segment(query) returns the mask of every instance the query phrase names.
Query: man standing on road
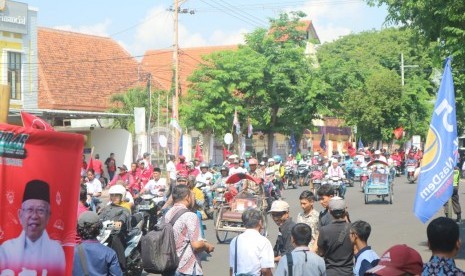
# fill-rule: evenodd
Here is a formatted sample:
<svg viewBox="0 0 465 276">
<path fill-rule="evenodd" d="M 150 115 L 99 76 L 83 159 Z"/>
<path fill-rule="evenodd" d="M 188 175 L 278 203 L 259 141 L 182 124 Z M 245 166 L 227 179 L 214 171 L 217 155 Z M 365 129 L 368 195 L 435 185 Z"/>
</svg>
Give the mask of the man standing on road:
<svg viewBox="0 0 465 276">
<path fill-rule="evenodd" d="M 453 212 L 456 214 L 457 218 L 456 217 L 456 222 L 459 223 L 461 222 L 461 206 L 459 200 L 459 196 L 458 191 L 459 187 L 460 175 L 460 171 L 457 165 L 454 169 L 453 180 L 453 192 L 450 200 L 452 205 Z M 449 201 L 447 201 L 444 206 L 444 209 L 446 217 L 452 217 L 452 214 L 449 214 Z"/>
<path fill-rule="evenodd" d="M 323 185 L 318 189 L 317 193 L 320 204 L 324 209 L 325 210 L 320 211 L 319 218 L 319 228 L 330 224 L 332 220 L 332 217 L 329 212 L 328 206 L 330 199 L 334 197 L 334 190 L 331 185 Z"/>
<path fill-rule="evenodd" d="M 263 221 L 261 212 L 256 209 L 247 209 L 242 215 L 242 221 L 246 230 L 231 241 L 229 251 L 230 276 L 237 275 L 271 276 L 272 274 L 271 270 L 274 266 L 273 249 L 269 240 L 261 235 L 260 232 L 263 228 Z"/>
<path fill-rule="evenodd" d="M 456 267 L 455 263 L 453 258 L 457 255 L 461 248 L 460 233 L 458 225 L 450 218 L 440 217 L 430 222 L 427 228 L 428 246 L 432 252 L 432 256 L 428 262 L 424 264 L 422 275 L 451 275 L 458 276 L 465 275 L 465 272 Z"/>
<path fill-rule="evenodd" d="M 353 246 L 349 237 L 350 223 L 346 222 L 346 205 L 344 200 L 340 198 L 334 198 L 329 201 L 329 211 L 333 218 L 332 223 L 321 228 L 319 233 L 318 242 L 318 254 L 325 259 L 327 275 L 330 276 L 345 276 L 353 275 Z"/>
<path fill-rule="evenodd" d="M 350 230 L 350 239 L 354 247 L 355 260 L 355 264 L 353 270 L 355 276 L 364 276 L 366 271 L 377 265 L 379 258 L 377 254 L 367 245 L 367 241 L 369 237 L 371 232 L 371 228 L 370 224 L 364 221 L 359 220 L 352 223 Z"/>
<path fill-rule="evenodd" d="M 169 155 L 168 158 L 169 158 L 169 162 L 166 164 L 166 168 L 169 178 L 169 190 L 167 194 L 167 197 L 169 197 L 176 184 L 176 165 L 174 164 L 175 158 L 175 156 L 173 155 Z"/>
<path fill-rule="evenodd" d="M 302 275 L 315 276 L 326 275 L 325 260 L 308 249 L 308 245 L 312 237 L 311 227 L 304 223 L 297 223 L 292 229 L 292 234 L 291 238 L 295 248 L 292 252 L 283 256 L 279 262 L 274 275 L 290 275 L 288 270 L 290 265 L 292 268 L 292 275 Z M 291 257 L 290 261 L 287 257 Z"/>
<path fill-rule="evenodd" d="M 274 222 L 278 225 L 279 229 L 279 233 L 275 244 L 274 249 L 275 262 L 279 262 L 280 258 L 284 255 L 291 252 L 295 248 L 291 240 L 291 232 L 292 228 L 295 224 L 289 214 L 289 204 L 282 200 L 277 200 L 272 203 L 271 208 L 269 212 L 271 215 Z"/>
<path fill-rule="evenodd" d="M 176 243 L 177 256 L 182 256 L 179 261 L 179 265 L 174 275 L 177 276 L 194 275 L 199 276 L 203 275 L 201 263 L 201 253 L 203 252 L 212 253 L 215 247 L 202 239 L 200 232 L 200 224 L 198 216 L 192 212 L 186 212 L 179 217 L 173 225 L 174 239 Z M 167 223 L 180 211 L 184 209 L 192 209 L 195 203 L 194 196 L 193 194 L 187 185 L 178 185 L 173 189 L 172 196 L 171 194 L 174 203 L 173 207 L 169 209 L 165 216 L 165 222 Z"/>
</svg>

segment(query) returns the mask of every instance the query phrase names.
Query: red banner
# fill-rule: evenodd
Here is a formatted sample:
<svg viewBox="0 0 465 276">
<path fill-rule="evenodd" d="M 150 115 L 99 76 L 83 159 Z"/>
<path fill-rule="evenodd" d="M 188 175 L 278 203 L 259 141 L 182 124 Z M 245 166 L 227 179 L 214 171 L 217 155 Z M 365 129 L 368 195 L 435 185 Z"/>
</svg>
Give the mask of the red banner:
<svg viewBox="0 0 465 276">
<path fill-rule="evenodd" d="M 75 242 L 80 170 L 82 166 L 82 156 L 84 140 L 82 135 L 64 133 L 0 124 L 0 275 L 7 275 L 60 275 L 71 275 Z"/>
<path fill-rule="evenodd" d="M 40 118 L 30 114 L 23 111 L 20 113 L 23 124 L 24 127 L 28 127 L 45 130 L 50 131 L 54 131 L 53 127 L 46 122 L 42 119 Z"/>
</svg>

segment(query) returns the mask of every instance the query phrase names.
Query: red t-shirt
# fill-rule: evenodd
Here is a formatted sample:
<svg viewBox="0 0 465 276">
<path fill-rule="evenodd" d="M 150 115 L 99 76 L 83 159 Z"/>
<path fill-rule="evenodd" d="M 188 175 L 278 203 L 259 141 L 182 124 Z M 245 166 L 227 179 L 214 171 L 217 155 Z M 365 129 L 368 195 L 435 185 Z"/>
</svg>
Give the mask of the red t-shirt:
<svg viewBox="0 0 465 276">
<path fill-rule="evenodd" d="M 94 159 L 93 161 L 92 159 L 92 164 L 94 172 L 97 174 L 102 174 L 103 170 L 102 162 L 98 159 Z"/>
</svg>

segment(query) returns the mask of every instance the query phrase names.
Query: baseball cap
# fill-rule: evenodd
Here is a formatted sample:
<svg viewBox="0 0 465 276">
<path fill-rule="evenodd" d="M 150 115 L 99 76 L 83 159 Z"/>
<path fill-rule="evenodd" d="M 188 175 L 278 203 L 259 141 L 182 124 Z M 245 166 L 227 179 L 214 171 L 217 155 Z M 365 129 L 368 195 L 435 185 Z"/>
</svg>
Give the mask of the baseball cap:
<svg viewBox="0 0 465 276">
<path fill-rule="evenodd" d="M 344 210 L 346 209 L 346 205 L 345 201 L 341 197 L 335 196 L 329 200 L 329 206 L 328 204 L 329 210 Z"/>
<path fill-rule="evenodd" d="M 289 210 L 289 204 L 286 202 L 282 200 L 277 200 L 273 202 L 271 208 L 268 213 L 275 212 L 288 212 Z"/>
<path fill-rule="evenodd" d="M 127 166 L 123 164 L 124 165 L 117 167 L 121 170 L 126 170 L 127 171 L 128 170 Z"/>
<path fill-rule="evenodd" d="M 415 250 L 411 248 L 404 244 L 399 245 L 395 245 L 388 249 L 382 256 L 379 261 L 378 265 L 367 271 L 367 273 L 371 273 L 382 276 L 399 276 L 403 275 L 407 273 L 414 275 L 421 275 L 423 267 L 423 262 L 419 253 Z"/>
<path fill-rule="evenodd" d="M 99 218 L 97 214 L 95 212 L 89 211 L 85 211 L 79 216 L 78 221 L 78 225 L 81 226 L 85 226 L 85 224 L 93 224 L 99 222 Z"/>
</svg>

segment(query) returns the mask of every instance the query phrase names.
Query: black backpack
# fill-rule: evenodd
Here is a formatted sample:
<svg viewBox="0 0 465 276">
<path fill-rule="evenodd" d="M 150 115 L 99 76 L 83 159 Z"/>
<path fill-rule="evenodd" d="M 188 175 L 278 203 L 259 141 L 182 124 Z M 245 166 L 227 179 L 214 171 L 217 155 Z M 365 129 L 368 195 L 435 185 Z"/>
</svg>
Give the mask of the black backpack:
<svg viewBox="0 0 465 276">
<path fill-rule="evenodd" d="M 174 272 L 178 268 L 179 262 L 183 255 L 189 244 L 188 240 L 180 255 L 179 258 L 176 251 L 176 243 L 174 236 L 173 226 L 177 219 L 190 210 L 186 209 L 183 209 L 178 211 L 170 221 L 168 224 L 163 217 L 161 224 L 155 226 L 154 229 L 141 238 L 141 247 L 142 267 L 146 272 L 153 273 Z"/>
</svg>

